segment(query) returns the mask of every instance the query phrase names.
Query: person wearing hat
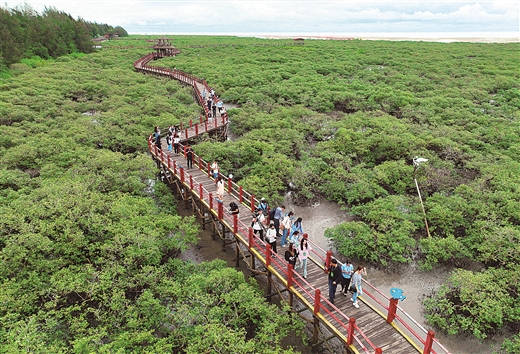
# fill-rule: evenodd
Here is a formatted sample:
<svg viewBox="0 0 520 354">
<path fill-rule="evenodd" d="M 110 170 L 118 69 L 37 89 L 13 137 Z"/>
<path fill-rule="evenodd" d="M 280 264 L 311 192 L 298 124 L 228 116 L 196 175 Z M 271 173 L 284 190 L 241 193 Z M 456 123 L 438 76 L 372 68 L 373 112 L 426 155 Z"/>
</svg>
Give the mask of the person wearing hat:
<svg viewBox="0 0 520 354">
<path fill-rule="evenodd" d="M 276 231 L 274 222 L 271 222 L 268 229 L 266 233 L 266 239 L 269 244 L 270 244 L 272 249 L 274 253 L 277 253 L 276 244 Z"/>
<path fill-rule="evenodd" d="M 260 209 L 264 215 L 265 216 L 267 216 L 268 212 L 268 204 L 265 198 L 261 198 L 260 204 L 258 205 L 258 209 Z"/>
</svg>

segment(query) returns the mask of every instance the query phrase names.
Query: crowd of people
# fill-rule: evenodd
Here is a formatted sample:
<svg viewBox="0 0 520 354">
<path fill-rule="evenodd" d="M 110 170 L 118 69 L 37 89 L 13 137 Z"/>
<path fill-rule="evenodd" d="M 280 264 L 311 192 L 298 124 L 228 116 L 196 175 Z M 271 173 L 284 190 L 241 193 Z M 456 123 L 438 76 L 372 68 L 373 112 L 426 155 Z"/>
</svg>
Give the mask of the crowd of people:
<svg viewBox="0 0 520 354">
<path fill-rule="evenodd" d="M 255 235 L 259 236 L 261 240 L 271 245 L 272 252 L 277 253 L 278 238 L 280 242 L 280 247 L 286 248 L 284 255 L 285 260 L 294 267 L 295 272 L 301 270 L 303 277 L 307 279 L 307 261 L 312 248 L 303 229 L 301 216 L 296 218 L 293 211 L 286 212 L 284 204 L 275 208 L 271 208 L 263 197 L 253 213 L 251 226 Z M 348 291 L 352 292 L 351 300 L 354 307 L 359 308 L 358 296 L 362 294 L 362 277 L 367 274 L 365 267 L 359 266 L 355 269 L 349 260 L 339 266 L 337 259 L 332 259 L 330 265 L 327 269 L 329 290 L 329 300 L 333 305 L 338 285 L 341 285 L 341 292 L 344 296 L 348 296 Z M 215 180 L 217 201 L 223 202 L 225 187 L 224 181 L 220 173 L 217 161 L 213 161 L 210 167 L 210 175 Z M 167 149 L 179 154 L 179 136 L 180 130 L 175 126 L 170 126 L 166 137 Z M 151 137 L 159 149 L 161 149 L 160 127 L 156 127 Z M 189 145 L 186 149 L 187 168 L 191 168 L 193 164 L 193 151 Z M 239 214 L 239 208 L 235 202 L 230 202 L 229 207 L 229 214 Z M 213 98 L 214 92 L 211 92 L 209 97 Z"/>
</svg>

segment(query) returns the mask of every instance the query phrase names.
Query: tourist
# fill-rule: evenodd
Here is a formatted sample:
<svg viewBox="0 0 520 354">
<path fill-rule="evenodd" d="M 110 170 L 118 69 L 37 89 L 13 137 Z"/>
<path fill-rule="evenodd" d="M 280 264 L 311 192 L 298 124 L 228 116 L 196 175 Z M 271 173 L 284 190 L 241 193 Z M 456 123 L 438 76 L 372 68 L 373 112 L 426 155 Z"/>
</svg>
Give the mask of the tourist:
<svg viewBox="0 0 520 354">
<path fill-rule="evenodd" d="M 303 234 L 302 222 L 302 218 L 300 217 L 298 217 L 294 223 L 293 223 L 291 228 L 290 235 L 292 238 L 292 234 L 297 231 L 301 234 Z"/>
<path fill-rule="evenodd" d="M 282 220 L 281 224 L 282 234 L 281 245 L 282 247 L 286 247 L 288 242 L 287 239 L 293 223 L 294 217 L 294 213 L 291 211 L 286 214 Z"/>
<path fill-rule="evenodd" d="M 290 244 L 288 249 L 285 252 L 285 259 L 288 263 L 293 265 L 293 268 L 295 268 L 295 265 L 298 258 L 298 250 L 291 244 Z"/>
<path fill-rule="evenodd" d="M 367 274 L 366 269 L 365 267 L 359 266 L 358 266 L 352 277 L 353 290 L 357 290 L 353 293 L 351 300 L 353 302 L 353 306 L 359 309 L 359 305 L 357 301 L 357 297 L 363 294 L 362 291 L 362 276 Z"/>
<path fill-rule="evenodd" d="M 229 204 L 229 213 L 232 215 L 238 215 L 240 210 L 239 211 L 239 207 L 234 201 Z"/>
<path fill-rule="evenodd" d="M 307 260 L 313 248 L 309 245 L 307 237 L 303 237 L 301 241 L 300 247 L 299 258 L 301 265 L 303 269 L 303 278 L 307 279 Z"/>
<path fill-rule="evenodd" d="M 172 150 L 172 136 L 171 132 L 168 132 L 167 136 L 166 137 L 167 149 L 170 153 Z"/>
<path fill-rule="evenodd" d="M 330 265 L 327 269 L 328 276 L 329 296 L 329 300 L 333 305 L 334 303 L 335 295 L 337 287 L 338 282 L 340 281 L 341 273 L 341 272 L 338 266 L 337 261 L 336 259 L 332 259 Z"/>
<path fill-rule="evenodd" d="M 269 228 L 266 233 L 266 239 L 269 244 L 271 247 L 274 253 L 277 253 L 276 244 L 276 231 L 275 227 L 274 222 L 271 222 L 269 226 Z"/>
<path fill-rule="evenodd" d="M 278 237 L 280 236 L 279 232 L 280 224 L 280 220 L 282 219 L 285 208 L 283 205 L 276 208 L 273 215 L 273 219 L 275 226 L 277 238 Z"/>
<path fill-rule="evenodd" d="M 189 169 L 193 167 L 193 154 L 194 154 L 192 149 L 191 146 L 188 145 L 186 150 L 186 154 L 187 168 Z"/>
<path fill-rule="evenodd" d="M 157 126 L 156 125 L 154 132 L 154 142 L 158 149 L 161 150 L 161 139 L 160 134 L 161 132 L 159 127 Z"/>
<path fill-rule="evenodd" d="M 217 106 L 215 102 L 216 101 L 213 101 L 211 109 L 212 109 L 212 113 L 215 118 L 216 116 L 216 112 Z"/>
<path fill-rule="evenodd" d="M 221 176 L 220 175 L 217 179 L 217 187 L 216 196 L 221 202 L 223 199 L 224 195 L 224 191 L 225 187 L 224 182 Z"/>
<path fill-rule="evenodd" d="M 175 133 L 173 138 L 173 142 L 174 152 L 175 154 L 179 154 L 180 146 L 180 139 L 178 134 L 176 133 Z"/>
<path fill-rule="evenodd" d="M 264 241 L 264 229 L 263 225 L 262 225 L 265 219 L 265 217 L 261 211 L 260 209 L 256 209 L 254 213 L 253 214 L 252 226 L 254 234 L 256 235 L 258 234 L 261 240 Z"/>
<path fill-rule="evenodd" d="M 259 210 L 260 208 L 263 213 L 265 217 L 266 216 L 268 215 L 268 211 L 269 207 L 267 202 L 265 198 L 261 198 L 260 204 L 258 206 Z"/>
<path fill-rule="evenodd" d="M 341 266 L 342 275 L 341 288 L 341 292 L 346 296 L 349 289 L 352 274 L 354 271 L 353 266 L 349 260 L 347 260 L 346 263 Z"/>
<path fill-rule="evenodd" d="M 215 184 L 217 181 L 217 179 L 219 175 L 219 168 L 218 164 L 215 160 L 211 165 L 210 167 L 212 175 L 215 180 Z"/>
<path fill-rule="evenodd" d="M 221 113 L 222 115 L 223 103 L 220 99 L 217 103 L 217 107 L 220 114 Z"/>
</svg>

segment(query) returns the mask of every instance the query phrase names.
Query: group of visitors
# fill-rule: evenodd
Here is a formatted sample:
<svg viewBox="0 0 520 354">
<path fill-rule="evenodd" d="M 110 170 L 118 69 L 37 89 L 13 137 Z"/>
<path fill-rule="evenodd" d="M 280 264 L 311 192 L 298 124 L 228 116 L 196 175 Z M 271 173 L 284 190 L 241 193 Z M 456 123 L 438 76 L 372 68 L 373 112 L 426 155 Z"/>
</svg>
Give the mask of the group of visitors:
<svg viewBox="0 0 520 354">
<path fill-rule="evenodd" d="M 283 205 L 270 209 L 266 200 L 262 198 L 259 204 L 253 213 L 251 226 L 255 235 L 259 236 L 261 240 L 266 242 L 270 245 L 273 252 L 277 254 L 277 240 L 280 239 L 280 247 L 287 247 L 284 256 L 285 260 L 290 264 L 292 264 L 295 270 L 301 269 L 303 273 L 303 277 L 307 278 L 307 260 L 312 249 L 307 239 L 307 235 L 303 233 L 302 221 L 301 217 L 295 218 L 293 211 L 286 212 Z"/>
<path fill-rule="evenodd" d="M 338 284 L 341 284 L 341 292 L 344 296 L 348 296 L 348 291 L 351 291 L 353 294 L 351 298 L 354 307 L 359 308 L 359 305 L 357 299 L 359 295 L 362 295 L 362 277 L 367 274 L 366 268 L 362 266 L 358 266 L 355 271 L 353 266 L 348 259 L 340 268 L 336 259 L 331 259 L 330 265 L 327 269 L 328 276 L 329 296 L 329 300 L 333 305 Z"/>
<path fill-rule="evenodd" d="M 216 118 L 216 113 L 218 108 L 219 115 L 220 113 L 221 115 L 225 113 L 225 109 L 223 105 L 223 103 L 215 94 L 215 90 L 211 89 L 208 95 L 205 88 L 204 87 L 201 93 L 203 101 L 205 102 L 209 112 L 208 117 L 209 119 Z"/>
<path fill-rule="evenodd" d="M 180 150 L 180 140 L 179 133 L 180 135 L 180 130 L 178 126 L 172 126 L 174 125 L 168 127 L 168 132 L 166 138 L 167 149 L 170 153 L 173 150 L 175 154 L 179 154 Z M 156 145 L 159 150 L 162 150 L 161 135 L 161 131 L 159 127 L 160 126 L 156 126 L 151 136 L 152 141 Z"/>
</svg>

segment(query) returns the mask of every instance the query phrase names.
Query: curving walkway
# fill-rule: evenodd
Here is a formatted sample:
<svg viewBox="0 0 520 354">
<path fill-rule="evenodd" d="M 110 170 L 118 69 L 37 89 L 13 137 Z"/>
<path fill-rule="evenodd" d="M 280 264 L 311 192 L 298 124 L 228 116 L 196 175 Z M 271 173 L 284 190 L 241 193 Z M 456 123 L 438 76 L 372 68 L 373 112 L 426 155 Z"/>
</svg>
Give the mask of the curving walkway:
<svg viewBox="0 0 520 354">
<path fill-rule="evenodd" d="M 363 302 L 359 309 L 354 308 L 349 298 L 337 293 L 334 306 L 328 300 L 328 290 L 327 277 L 324 271 L 324 265 L 328 265 L 332 257 L 332 252 L 324 250 L 313 244 L 313 252 L 306 280 L 282 259 L 284 250 L 279 250 L 280 255 L 271 252 L 270 247 L 254 235 L 249 226 L 251 222 L 251 214 L 258 202 L 255 197 L 224 176 L 227 186 L 223 203 L 216 200 L 214 196 L 216 189 L 209 170 L 210 164 L 194 153 L 193 169 L 185 169 L 185 158 L 183 154 L 175 154 L 160 150 L 148 139 L 149 151 L 172 183 L 176 183 L 185 201 L 190 202 L 203 221 L 203 228 L 208 223 L 207 218 L 212 217 L 213 228 L 219 232 L 224 245 L 232 243 L 236 244 L 237 267 L 239 260 L 246 262 L 253 273 L 266 275 L 268 280 L 268 297 L 277 295 L 286 300 L 290 306 L 304 318 L 304 313 L 311 314 L 311 318 L 306 320 L 314 324 L 316 342 L 321 337 L 321 342 L 328 346 L 329 337 L 320 326 L 326 327 L 329 332 L 344 343 L 348 351 L 354 353 L 393 353 L 397 354 L 418 353 L 446 354 L 450 352 L 434 338 L 434 333 L 425 329 L 398 306 L 398 300 L 389 298 L 365 280 L 363 286 L 363 295 L 358 298 Z M 203 133 L 219 132 L 225 130 L 229 120 L 227 113 L 208 120 L 208 110 L 203 101 L 201 93 L 202 89 L 210 93 L 210 88 L 205 81 L 181 71 L 148 65 L 150 61 L 161 58 L 157 53 L 151 53 L 137 60 L 134 64 L 135 69 L 142 73 L 172 78 L 192 87 L 196 98 L 204 110 L 204 116 L 200 117 L 199 121 L 182 124 L 181 142 L 186 142 Z M 238 217 L 233 217 L 225 212 L 225 205 L 235 200 L 241 209 Z M 271 281 L 272 277 L 277 283 Z"/>
</svg>

